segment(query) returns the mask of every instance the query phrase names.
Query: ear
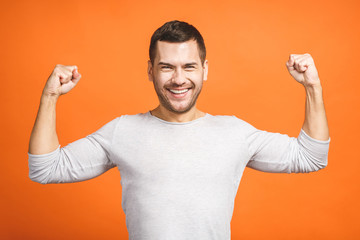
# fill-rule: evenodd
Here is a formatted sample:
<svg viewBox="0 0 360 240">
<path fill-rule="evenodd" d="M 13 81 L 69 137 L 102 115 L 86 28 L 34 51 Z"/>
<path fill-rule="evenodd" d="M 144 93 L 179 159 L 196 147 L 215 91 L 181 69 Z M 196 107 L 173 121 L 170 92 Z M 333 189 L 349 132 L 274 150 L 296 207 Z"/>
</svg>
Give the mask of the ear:
<svg viewBox="0 0 360 240">
<path fill-rule="evenodd" d="M 208 70 L 208 62 L 209 61 L 205 60 L 203 66 L 204 72 L 203 77 L 203 81 L 206 81 L 207 80 Z"/>
<path fill-rule="evenodd" d="M 148 61 L 148 71 L 147 69 L 148 77 L 149 81 L 153 81 L 153 76 L 152 73 L 153 75 L 153 70 L 151 61 L 149 59 Z"/>
</svg>

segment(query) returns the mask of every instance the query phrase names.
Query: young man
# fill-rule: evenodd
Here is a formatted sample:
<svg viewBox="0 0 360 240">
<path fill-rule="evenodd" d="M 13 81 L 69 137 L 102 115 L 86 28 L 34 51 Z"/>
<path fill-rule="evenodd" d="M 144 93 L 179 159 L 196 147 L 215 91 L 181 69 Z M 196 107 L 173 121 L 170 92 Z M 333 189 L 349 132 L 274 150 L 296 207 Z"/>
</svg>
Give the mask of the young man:
<svg viewBox="0 0 360 240">
<path fill-rule="evenodd" d="M 123 115 L 111 121 L 95 132 L 60 149 L 55 127 L 55 107 L 58 97 L 70 91 L 77 83 L 81 76 L 77 71 L 76 66 L 57 65 L 48 80 L 42 94 L 39 112 L 31 136 L 29 147 L 29 175 L 32 180 L 43 184 L 85 181 L 95 177 L 114 167 L 118 168 L 121 174 L 122 196 L 122 206 L 126 216 L 126 222 L 130 239 L 222 239 L 230 239 L 230 226 L 236 194 L 245 166 L 267 172 L 294 173 L 316 171 L 326 166 L 329 143 L 329 136 L 326 117 L 322 97 L 322 88 L 313 60 L 309 54 L 299 55 L 291 54 L 287 63 L 287 67 L 292 77 L 303 85 L 306 91 L 306 111 L 305 120 L 298 138 L 292 138 L 285 135 L 258 130 L 249 124 L 233 116 L 214 116 L 196 109 L 196 101 L 201 91 L 203 82 L 207 79 L 208 67 L 204 42 L 199 32 L 192 26 L 184 22 L 173 21 L 164 24 L 152 36 L 149 54 L 148 75 L 153 84 L 159 99 L 159 106 L 152 111 L 135 115 Z"/>
</svg>

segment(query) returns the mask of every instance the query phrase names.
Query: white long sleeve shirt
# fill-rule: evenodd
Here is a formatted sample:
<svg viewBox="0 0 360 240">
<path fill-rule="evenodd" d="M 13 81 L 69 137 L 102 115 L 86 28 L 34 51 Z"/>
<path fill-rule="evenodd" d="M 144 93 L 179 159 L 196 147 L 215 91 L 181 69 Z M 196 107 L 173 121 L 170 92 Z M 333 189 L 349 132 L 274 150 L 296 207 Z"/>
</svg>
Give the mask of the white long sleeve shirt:
<svg viewBox="0 0 360 240">
<path fill-rule="evenodd" d="M 299 136 L 295 138 L 286 135 L 258 130 L 249 124 L 233 116 L 215 116 L 208 114 L 193 121 L 183 123 L 167 122 L 148 113 L 122 116 L 111 121 L 95 132 L 85 137 L 47 154 L 35 155 L 29 153 L 29 175 L 32 180 L 43 184 L 75 182 L 91 179 L 114 167 L 120 170 L 122 190 L 122 207 L 126 215 L 126 223 L 130 240 L 184 240 L 188 239 L 211 240 L 230 240 L 230 224 L 233 212 L 235 197 L 245 166 L 262 171 L 282 173 L 303 173 L 316 171 L 326 166 L 330 139 L 326 141 L 314 140 L 301 129 Z"/>
</svg>

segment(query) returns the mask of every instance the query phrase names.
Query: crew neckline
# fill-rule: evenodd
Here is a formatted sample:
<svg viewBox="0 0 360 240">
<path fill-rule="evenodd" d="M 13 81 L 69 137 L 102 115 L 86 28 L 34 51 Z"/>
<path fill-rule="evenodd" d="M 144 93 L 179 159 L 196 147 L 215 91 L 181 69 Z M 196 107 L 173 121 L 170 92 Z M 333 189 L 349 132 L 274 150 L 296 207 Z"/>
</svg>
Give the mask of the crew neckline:
<svg viewBox="0 0 360 240">
<path fill-rule="evenodd" d="M 173 125 L 186 125 L 195 123 L 203 120 L 209 117 L 210 115 L 211 114 L 205 113 L 205 115 L 194 120 L 189 121 L 185 122 L 172 122 L 164 120 L 151 114 L 150 109 L 146 114 L 148 117 L 153 118 L 163 123 Z"/>
</svg>

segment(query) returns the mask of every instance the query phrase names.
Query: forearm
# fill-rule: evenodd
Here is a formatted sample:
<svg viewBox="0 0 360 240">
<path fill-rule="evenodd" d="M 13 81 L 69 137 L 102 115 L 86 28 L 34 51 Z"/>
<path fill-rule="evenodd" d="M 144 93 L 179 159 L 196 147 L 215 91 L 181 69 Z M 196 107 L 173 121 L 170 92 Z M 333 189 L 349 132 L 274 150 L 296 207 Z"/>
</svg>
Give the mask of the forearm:
<svg viewBox="0 0 360 240">
<path fill-rule="evenodd" d="M 45 154 L 53 151 L 59 147 L 59 143 L 56 131 L 56 103 L 58 98 L 54 96 L 42 95 L 38 112 L 33 129 L 31 135 L 29 145 L 29 153 L 34 154 Z"/>
<path fill-rule="evenodd" d="M 302 128 L 309 136 L 315 139 L 325 141 L 329 139 L 329 132 L 326 115 L 323 99 L 322 92 L 322 88 L 320 84 L 317 85 L 305 87 L 306 94 L 305 115 L 305 119 Z"/>
</svg>

